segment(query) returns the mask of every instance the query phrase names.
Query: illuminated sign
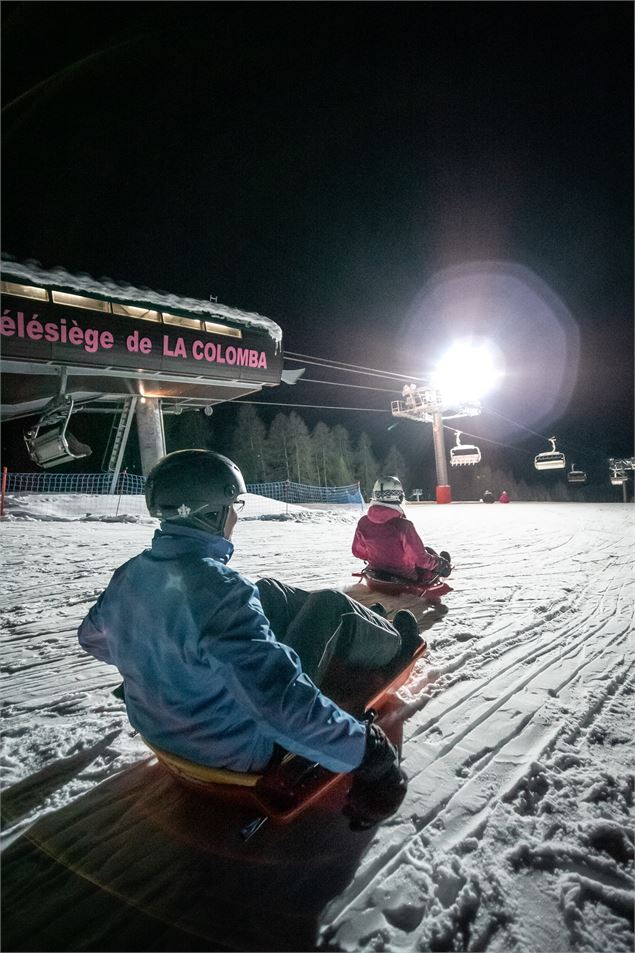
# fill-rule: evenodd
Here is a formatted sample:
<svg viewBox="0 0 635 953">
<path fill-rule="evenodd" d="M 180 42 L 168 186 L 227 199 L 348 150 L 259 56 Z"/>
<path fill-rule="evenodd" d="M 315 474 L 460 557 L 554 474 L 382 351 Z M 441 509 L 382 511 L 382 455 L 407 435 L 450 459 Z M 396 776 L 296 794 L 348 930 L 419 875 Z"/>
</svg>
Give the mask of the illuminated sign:
<svg viewBox="0 0 635 953">
<path fill-rule="evenodd" d="M 161 373 L 167 376 L 174 375 L 251 381 L 259 384 L 279 383 L 282 367 L 281 346 L 267 333 L 251 327 L 242 328 L 239 337 L 227 338 L 231 330 L 214 332 L 211 322 L 183 319 L 189 326 L 138 320 L 130 317 L 11 296 L 3 295 L 0 325 L 3 357 L 8 360 L 47 362 L 85 367 L 104 367 Z"/>
</svg>

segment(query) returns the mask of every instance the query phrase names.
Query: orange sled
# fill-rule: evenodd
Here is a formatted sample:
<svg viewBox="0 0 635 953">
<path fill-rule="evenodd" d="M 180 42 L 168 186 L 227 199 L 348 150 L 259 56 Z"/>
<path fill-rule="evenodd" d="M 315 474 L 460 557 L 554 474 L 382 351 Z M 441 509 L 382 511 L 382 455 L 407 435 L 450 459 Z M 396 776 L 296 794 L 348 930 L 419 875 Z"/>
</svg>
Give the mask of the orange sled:
<svg viewBox="0 0 635 953">
<path fill-rule="evenodd" d="M 145 743 L 156 755 L 161 765 L 181 783 L 203 795 L 245 805 L 260 811 L 261 815 L 242 828 L 241 835 L 247 841 L 269 819 L 279 823 L 286 823 L 291 821 L 345 777 L 344 773 L 334 773 L 317 764 L 294 754 L 287 753 L 280 762 L 268 768 L 262 773 L 243 773 L 201 765 L 160 749 L 143 739 Z M 350 668 L 346 679 L 348 702 L 345 707 L 350 711 L 365 712 L 365 717 L 377 717 L 380 721 L 382 708 L 386 706 L 390 698 L 408 679 L 416 663 L 426 651 L 427 645 L 423 640 L 421 646 L 402 670 L 382 681 L 379 671 L 363 672 L 363 678 L 357 678 L 351 691 Z M 334 679 L 344 681 L 343 668 L 334 672 Z M 329 695 L 329 684 L 324 684 L 324 690 Z M 332 694 L 337 697 L 337 684 Z"/>
<path fill-rule="evenodd" d="M 355 572 L 351 575 L 361 578 L 370 590 L 397 596 L 401 594 L 411 594 L 430 601 L 437 601 L 444 595 L 454 590 L 441 577 L 436 576 L 427 582 L 417 582 L 382 571 L 366 567 L 360 572 Z"/>
</svg>

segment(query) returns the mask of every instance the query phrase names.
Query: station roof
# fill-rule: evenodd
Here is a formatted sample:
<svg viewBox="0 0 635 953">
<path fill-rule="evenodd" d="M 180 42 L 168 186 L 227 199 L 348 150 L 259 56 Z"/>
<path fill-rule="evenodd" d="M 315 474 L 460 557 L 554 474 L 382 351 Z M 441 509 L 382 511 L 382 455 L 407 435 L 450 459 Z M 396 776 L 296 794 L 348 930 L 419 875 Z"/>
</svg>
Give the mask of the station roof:
<svg viewBox="0 0 635 953">
<path fill-rule="evenodd" d="M 4 277 L 10 277 L 55 290 L 98 296 L 110 300 L 158 310 L 184 310 L 262 330 L 280 345 L 282 338 L 282 328 L 272 320 L 257 313 L 240 310 L 217 302 L 179 296 L 168 292 L 135 287 L 129 284 L 104 277 L 97 280 L 87 274 L 71 274 L 61 267 L 46 270 L 38 261 L 18 262 L 2 257 L 1 270 Z"/>
</svg>

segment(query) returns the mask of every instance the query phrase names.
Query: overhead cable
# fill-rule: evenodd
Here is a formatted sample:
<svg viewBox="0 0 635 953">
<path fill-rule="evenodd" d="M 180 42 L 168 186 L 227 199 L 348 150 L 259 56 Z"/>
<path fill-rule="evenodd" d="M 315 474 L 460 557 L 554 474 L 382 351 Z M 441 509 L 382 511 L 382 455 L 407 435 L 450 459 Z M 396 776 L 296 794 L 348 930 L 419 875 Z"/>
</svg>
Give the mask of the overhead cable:
<svg viewBox="0 0 635 953">
<path fill-rule="evenodd" d="M 236 399 L 224 401 L 223 403 L 242 404 L 255 404 L 265 406 L 275 406 L 297 408 L 328 410 L 337 410 L 363 412 L 390 413 L 390 411 L 383 409 L 356 407 L 346 407 L 330 405 L 320 405 L 282 402 L 245 400 L 241 398 Z"/>
<path fill-rule="evenodd" d="M 321 381 L 313 379 L 302 378 L 302 383 L 324 384 L 336 387 L 344 387 L 367 390 L 381 393 L 390 394 L 401 393 L 400 391 L 374 387 L 366 385 L 359 385 L 330 381 Z"/>
<path fill-rule="evenodd" d="M 385 379 L 390 379 L 413 382 L 422 379 L 407 375 L 392 372 L 388 372 L 375 368 L 371 368 L 324 359 L 306 355 L 301 355 L 285 351 L 283 357 L 294 362 L 307 364 L 324 367 L 333 370 L 365 376 L 378 376 Z"/>
<path fill-rule="evenodd" d="M 295 362 L 308 364 L 344 373 L 380 378 L 387 381 L 403 381 L 424 383 L 424 379 L 346 362 L 341 362 L 326 358 L 321 358 L 296 352 L 286 351 L 282 353 L 285 359 Z M 547 442 L 551 439 L 543 434 L 490 408 L 482 408 L 482 412 L 491 414 Z M 399 393 L 388 389 L 330 381 L 319 381 L 315 379 L 303 379 L 303 383 L 322 384 L 327 384 L 332 387 L 344 387 L 369 390 L 381 393 Z M 298 405 L 286 405 L 286 406 L 307 407 L 314 409 L 354 410 L 367 412 L 389 412 L 370 408 L 321 407 L 317 405 Z M 531 455 L 529 450 L 475 435 L 465 434 L 492 444 Z M 582 454 L 590 452 L 589 447 L 584 450 L 573 446 L 572 451 Z M 445 429 L 457 431 L 451 426 Z"/>
<path fill-rule="evenodd" d="M 550 442 L 551 438 L 544 435 L 523 424 L 513 420 L 498 412 L 488 408 L 482 408 L 482 411 L 498 417 L 513 425 L 530 433 L 540 438 L 546 442 Z M 572 451 L 583 456 L 588 453 L 592 454 L 593 450 L 588 447 L 582 449 L 579 447 L 568 444 L 566 448 L 567 452 Z"/>
<path fill-rule="evenodd" d="M 489 443 L 498 446 L 511 450 L 524 453 L 533 457 L 533 452 L 504 443 L 497 441 L 456 428 L 444 424 L 444 429 L 449 430 L 456 434 L 460 434 L 467 437 L 471 437 L 481 442 Z"/>
</svg>

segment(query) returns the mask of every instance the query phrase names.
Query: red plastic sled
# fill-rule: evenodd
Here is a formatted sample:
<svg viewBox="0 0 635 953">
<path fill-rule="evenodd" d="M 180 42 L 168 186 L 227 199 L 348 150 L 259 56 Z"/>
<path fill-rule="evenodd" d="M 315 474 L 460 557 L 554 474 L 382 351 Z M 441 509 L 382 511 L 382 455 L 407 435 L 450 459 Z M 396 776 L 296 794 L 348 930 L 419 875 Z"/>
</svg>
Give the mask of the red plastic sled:
<svg viewBox="0 0 635 953">
<path fill-rule="evenodd" d="M 291 821 L 345 777 L 343 773 L 334 773 L 297 755 L 288 754 L 277 764 L 269 768 L 262 774 L 237 772 L 200 765 L 157 748 L 144 739 L 145 743 L 156 755 L 160 763 L 181 783 L 203 795 L 249 806 L 261 813 L 240 831 L 244 839 L 251 837 L 268 818 L 279 823 L 287 823 Z M 421 646 L 402 670 L 396 673 L 386 681 L 382 681 L 378 671 L 364 672 L 363 677 L 352 678 L 350 668 L 346 680 L 346 691 L 349 701 L 346 706 L 349 711 L 372 712 L 380 722 L 382 709 L 387 706 L 391 697 L 408 679 L 416 663 L 426 651 L 428 645 L 422 640 Z M 323 686 L 328 695 L 332 684 L 334 696 L 338 694 L 337 683 L 343 681 L 343 668 L 335 669 L 333 679 Z"/>
<path fill-rule="evenodd" d="M 424 583 L 410 580 L 381 571 L 366 567 L 359 572 L 354 572 L 353 576 L 360 577 L 370 590 L 390 595 L 411 594 L 430 601 L 437 601 L 444 595 L 452 591 L 452 587 L 439 576 L 434 577 L 429 581 Z"/>
</svg>

